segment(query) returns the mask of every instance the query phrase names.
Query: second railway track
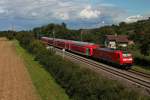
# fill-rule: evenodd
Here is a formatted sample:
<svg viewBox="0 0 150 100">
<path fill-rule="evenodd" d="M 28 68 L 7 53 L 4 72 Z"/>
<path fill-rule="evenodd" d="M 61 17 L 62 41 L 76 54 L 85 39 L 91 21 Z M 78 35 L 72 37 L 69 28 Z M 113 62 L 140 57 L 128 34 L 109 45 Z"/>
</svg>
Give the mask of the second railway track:
<svg viewBox="0 0 150 100">
<path fill-rule="evenodd" d="M 142 76 L 148 79 L 150 79 L 150 74 L 149 74 L 142 72 L 134 70 L 129 70 L 129 72 Z"/>
</svg>

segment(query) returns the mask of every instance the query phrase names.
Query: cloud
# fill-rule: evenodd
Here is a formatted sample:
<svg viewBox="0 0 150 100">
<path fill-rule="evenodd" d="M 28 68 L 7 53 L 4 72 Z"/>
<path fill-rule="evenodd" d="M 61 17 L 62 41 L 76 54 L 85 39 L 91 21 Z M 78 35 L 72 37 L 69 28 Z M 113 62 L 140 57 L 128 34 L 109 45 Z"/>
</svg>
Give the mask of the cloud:
<svg viewBox="0 0 150 100">
<path fill-rule="evenodd" d="M 93 8 L 89 5 L 87 7 L 80 12 L 80 14 L 79 14 L 81 18 L 85 18 L 89 19 L 94 18 L 98 18 L 100 16 L 101 12 L 98 10 L 91 9 Z"/>
<path fill-rule="evenodd" d="M 112 12 L 108 11 L 111 9 L 111 11 L 114 10 L 113 13 L 114 13 L 117 12 L 118 14 L 118 11 L 115 11 L 114 6 L 115 5 L 107 4 L 103 4 L 95 5 L 95 7 L 94 7 L 85 1 L 89 1 L 88 0 L 84 0 L 84 4 L 83 1 L 75 0 L 67 1 L 69 0 L 10 0 L 1 0 L 0 5 L 0 7 L 4 7 L 5 9 L 9 14 L 10 15 L 14 17 L 14 18 L 17 17 L 30 19 L 30 18 L 34 19 L 38 18 L 39 19 L 48 19 L 52 18 L 66 20 L 72 18 L 70 19 L 83 18 L 87 18 L 89 19 L 94 18 L 98 18 L 100 15 L 102 11 L 103 15 L 105 11 L 109 16 L 110 14 L 111 16 Z M 4 10 L 0 8 L 0 11 L 1 13 L 5 11 Z"/>
<path fill-rule="evenodd" d="M 9 15 L 9 11 L 3 7 L 0 6 L 0 18 L 4 18 Z"/>
<path fill-rule="evenodd" d="M 139 20 L 143 20 L 148 18 L 149 17 L 145 17 L 141 15 L 133 15 L 135 16 L 130 16 L 125 19 L 125 22 L 130 23 L 135 22 Z"/>
<path fill-rule="evenodd" d="M 46 25 L 48 22 L 68 22 L 68 24 L 72 25 L 71 22 L 75 24 L 77 28 L 78 27 L 80 26 L 82 27 L 98 26 L 101 24 L 105 24 L 109 23 L 118 22 L 122 20 L 123 18 L 121 17 L 125 15 L 123 14 L 126 14 L 124 10 L 115 6 L 115 5 L 105 3 L 97 4 L 93 5 L 89 3 L 89 0 L 44 0 L 0 0 L 0 19 L 4 19 L 3 18 L 7 19 L 11 19 L 15 21 L 18 21 L 18 24 L 22 19 L 26 24 L 30 24 L 29 21 L 31 21 L 34 28 L 34 22 L 36 26 L 38 21 L 42 26 L 45 22 Z M 87 22 L 86 23 L 86 24 L 83 23 Z M 104 23 L 101 22 L 106 22 Z"/>
<path fill-rule="evenodd" d="M 70 16 L 69 17 L 69 13 L 65 12 L 55 12 L 54 15 L 57 19 L 64 20 L 69 20 Z"/>
<path fill-rule="evenodd" d="M 7 12 L 2 8 L 0 8 L 0 14 L 3 14 Z"/>
</svg>

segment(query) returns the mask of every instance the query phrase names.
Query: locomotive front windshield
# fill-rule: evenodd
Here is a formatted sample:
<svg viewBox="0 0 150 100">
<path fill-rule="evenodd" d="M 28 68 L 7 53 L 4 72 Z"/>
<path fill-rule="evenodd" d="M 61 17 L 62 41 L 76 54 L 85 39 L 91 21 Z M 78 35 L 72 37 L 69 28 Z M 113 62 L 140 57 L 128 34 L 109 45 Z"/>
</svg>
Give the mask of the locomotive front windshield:
<svg viewBox="0 0 150 100">
<path fill-rule="evenodd" d="M 131 54 L 129 52 L 125 51 L 123 53 L 123 57 L 131 57 Z"/>
</svg>

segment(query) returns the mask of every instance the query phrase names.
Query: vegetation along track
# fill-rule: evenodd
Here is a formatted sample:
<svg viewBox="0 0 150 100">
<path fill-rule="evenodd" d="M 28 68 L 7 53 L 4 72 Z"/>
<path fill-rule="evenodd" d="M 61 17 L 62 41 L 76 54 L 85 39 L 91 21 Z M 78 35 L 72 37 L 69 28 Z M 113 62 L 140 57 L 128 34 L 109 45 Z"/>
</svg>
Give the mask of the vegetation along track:
<svg viewBox="0 0 150 100">
<path fill-rule="evenodd" d="M 144 76 L 144 74 L 139 74 L 138 72 L 138 74 L 134 71 L 135 72 L 131 71 L 130 72 L 119 69 L 114 68 L 110 66 L 99 63 L 90 59 L 85 58 L 71 53 L 69 52 L 65 52 L 65 55 L 74 59 L 74 60 L 78 60 L 76 61 L 87 64 L 94 67 L 98 70 L 99 70 L 99 69 L 104 71 L 107 72 L 108 72 L 116 76 L 124 79 L 128 81 L 134 83 L 132 84 L 137 84 L 135 85 L 145 88 L 149 93 L 150 91 L 150 80 L 147 78 L 143 78 Z M 62 52 L 61 50 L 57 49 L 58 52 Z"/>
</svg>

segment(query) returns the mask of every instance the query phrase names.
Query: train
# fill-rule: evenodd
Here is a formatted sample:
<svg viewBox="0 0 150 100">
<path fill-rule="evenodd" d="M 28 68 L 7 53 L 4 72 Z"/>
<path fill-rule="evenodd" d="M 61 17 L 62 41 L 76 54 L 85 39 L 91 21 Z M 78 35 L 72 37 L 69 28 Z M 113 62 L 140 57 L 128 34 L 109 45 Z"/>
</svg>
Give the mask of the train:
<svg viewBox="0 0 150 100">
<path fill-rule="evenodd" d="M 67 50 L 74 53 L 79 54 L 84 56 L 89 57 L 93 59 L 99 59 L 99 60 L 107 62 L 113 64 L 118 65 L 120 68 L 129 69 L 132 67 L 133 63 L 133 59 L 132 54 L 126 51 L 113 49 L 109 48 L 103 47 L 97 44 L 87 42 L 83 42 L 79 41 L 69 40 L 53 38 L 45 37 L 41 37 L 41 40 L 44 44 L 53 46 L 58 48 Z"/>
</svg>

